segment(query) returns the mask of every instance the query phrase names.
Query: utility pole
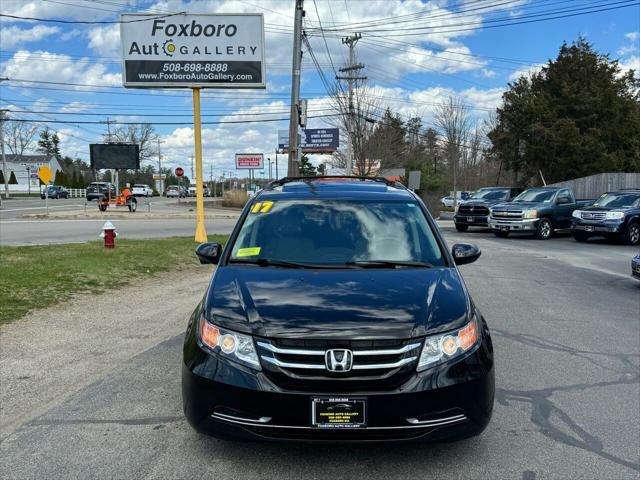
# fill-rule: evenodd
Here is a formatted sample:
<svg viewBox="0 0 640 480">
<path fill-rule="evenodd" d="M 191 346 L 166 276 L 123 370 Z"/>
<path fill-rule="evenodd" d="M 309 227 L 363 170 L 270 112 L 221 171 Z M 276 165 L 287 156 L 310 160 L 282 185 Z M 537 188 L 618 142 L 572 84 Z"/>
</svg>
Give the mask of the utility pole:
<svg viewBox="0 0 640 480">
<path fill-rule="evenodd" d="M 336 80 L 346 80 L 348 83 L 348 113 L 347 124 L 349 140 L 348 145 L 348 158 L 350 163 L 350 167 L 353 168 L 355 155 L 354 143 L 354 138 L 355 134 L 354 127 L 355 110 L 353 102 L 354 84 L 359 80 L 366 80 L 366 77 L 356 75 L 358 71 L 364 68 L 364 64 L 355 64 L 355 47 L 358 41 L 361 37 L 361 33 L 357 33 L 351 36 L 342 38 L 342 43 L 349 46 L 349 65 L 339 69 L 340 72 L 346 73 L 346 76 L 337 76 Z"/>
<path fill-rule="evenodd" d="M 194 156 L 192 155 L 190 156 L 191 162 L 191 179 L 194 179 Z"/>
<path fill-rule="evenodd" d="M 276 147 L 275 152 L 275 180 L 278 180 L 278 150 Z"/>
<path fill-rule="evenodd" d="M 297 176 L 299 170 L 298 166 L 299 152 L 298 136 L 299 108 L 300 82 L 300 78 L 302 55 L 302 20 L 305 14 L 303 7 L 304 0 L 296 0 L 295 13 L 292 73 L 291 106 L 289 133 L 288 168 L 288 176 Z"/>
<path fill-rule="evenodd" d="M 4 182 L 5 198 L 7 199 L 10 197 L 8 183 L 8 175 L 6 163 L 5 149 L 4 132 L 5 110 L 0 110 L 0 144 L 2 159 L 3 174 Z"/>
<path fill-rule="evenodd" d="M 159 138 L 161 137 L 157 136 L 156 139 L 157 139 L 158 151 L 158 167 L 160 192 L 161 196 L 164 191 L 164 180 L 162 176 L 161 163 L 161 152 L 160 147 L 161 143 L 165 142 Z"/>
</svg>

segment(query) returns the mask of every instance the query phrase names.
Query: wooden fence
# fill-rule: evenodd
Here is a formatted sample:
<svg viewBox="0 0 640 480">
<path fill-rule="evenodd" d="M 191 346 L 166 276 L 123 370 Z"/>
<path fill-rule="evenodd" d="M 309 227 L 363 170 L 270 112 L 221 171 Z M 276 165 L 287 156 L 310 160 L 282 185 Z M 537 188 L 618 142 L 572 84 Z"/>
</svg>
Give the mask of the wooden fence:
<svg viewBox="0 0 640 480">
<path fill-rule="evenodd" d="M 593 199 L 608 191 L 613 191 L 623 189 L 637 188 L 640 189 L 640 173 L 604 173 L 556 183 L 547 186 L 567 187 L 571 188 L 578 199 Z"/>
</svg>

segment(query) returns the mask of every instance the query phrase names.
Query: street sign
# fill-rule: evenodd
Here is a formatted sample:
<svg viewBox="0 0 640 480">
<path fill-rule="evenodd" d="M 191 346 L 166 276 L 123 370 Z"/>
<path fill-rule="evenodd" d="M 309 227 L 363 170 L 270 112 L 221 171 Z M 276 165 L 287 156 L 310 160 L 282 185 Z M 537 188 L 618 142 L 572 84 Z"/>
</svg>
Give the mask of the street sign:
<svg viewBox="0 0 640 480">
<path fill-rule="evenodd" d="M 250 153 L 246 154 L 235 154 L 236 165 L 236 169 L 264 169 L 264 155 L 261 153 Z"/>
<path fill-rule="evenodd" d="M 339 148 L 339 129 L 335 128 L 328 128 L 326 129 L 302 129 L 301 144 L 302 153 L 333 153 Z M 289 134 L 288 130 L 278 130 L 278 149 L 284 153 L 288 152 Z"/>
<path fill-rule="evenodd" d="M 421 171 L 411 171 L 409 172 L 408 183 L 408 188 L 411 190 L 416 190 L 420 189 L 421 175 Z"/>
<path fill-rule="evenodd" d="M 177 167 L 175 170 L 175 175 L 178 177 L 182 177 L 184 174 L 184 169 L 180 167 Z"/>
<path fill-rule="evenodd" d="M 128 87 L 251 88 L 266 88 L 264 51 L 264 20 L 262 14 L 187 14 L 171 15 L 145 14 L 121 14 L 120 30 L 123 64 L 123 86 Z"/>
<path fill-rule="evenodd" d="M 38 177 L 45 185 L 49 183 L 53 175 L 51 170 L 47 165 L 43 165 L 38 171 L 37 175 Z"/>
</svg>

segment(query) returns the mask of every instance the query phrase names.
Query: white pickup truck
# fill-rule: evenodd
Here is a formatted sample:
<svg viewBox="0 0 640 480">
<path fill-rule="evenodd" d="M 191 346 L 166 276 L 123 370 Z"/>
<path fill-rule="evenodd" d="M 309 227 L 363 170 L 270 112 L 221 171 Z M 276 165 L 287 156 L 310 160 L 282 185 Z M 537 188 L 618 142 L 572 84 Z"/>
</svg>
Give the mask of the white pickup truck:
<svg viewBox="0 0 640 480">
<path fill-rule="evenodd" d="M 139 197 L 137 196 L 149 197 L 153 196 L 153 191 L 148 185 L 144 184 L 134 184 L 132 188 L 132 192 L 133 196 Z"/>
</svg>

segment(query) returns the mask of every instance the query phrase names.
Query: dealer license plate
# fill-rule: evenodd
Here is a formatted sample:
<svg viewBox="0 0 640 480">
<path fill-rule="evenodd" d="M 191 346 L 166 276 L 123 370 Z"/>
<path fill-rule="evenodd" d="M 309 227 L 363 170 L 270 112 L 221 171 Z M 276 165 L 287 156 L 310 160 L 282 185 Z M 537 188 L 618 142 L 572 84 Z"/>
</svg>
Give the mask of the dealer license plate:
<svg viewBox="0 0 640 480">
<path fill-rule="evenodd" d="M 470 223 L 473 223 L 474 221 L 474 217 L 467 217 L 467 221 Z"/>
<path fill-rule="evenodd" d="M 511 228 L 507 225 L 497 225 L 497 229 L 499 230 L 506 231 L 507 231 Z"/>
<path fill-rule="evenodd" d="M 312 398 L 312 426 L 320 428 L 359 428 L 366 427 L 366 398 L 353 398 L 325 397 L 325 398 Z"/>
<path fill-rule="evenodd" d="M 594 231 L 594 227 L 592 226 L 585 226 L 585 231 L 589 232 L 593 232 Z"/>
</svg>

